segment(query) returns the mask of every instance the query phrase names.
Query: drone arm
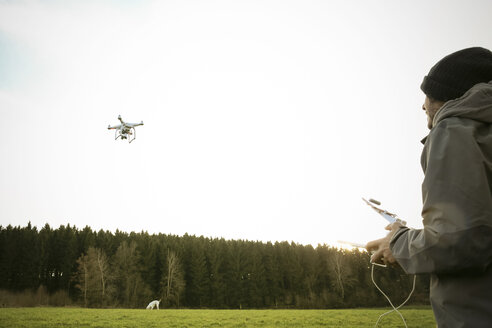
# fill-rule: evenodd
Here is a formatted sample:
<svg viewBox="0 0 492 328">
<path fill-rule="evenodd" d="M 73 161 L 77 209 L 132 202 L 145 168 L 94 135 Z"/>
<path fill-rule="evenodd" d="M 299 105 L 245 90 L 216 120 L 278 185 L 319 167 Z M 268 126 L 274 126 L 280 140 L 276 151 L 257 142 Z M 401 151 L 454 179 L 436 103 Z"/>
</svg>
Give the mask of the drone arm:
<svg viewBox="0 0 492 328">
<path fill-rule="evenodd" d="M 143 121 L 139 123 L 126 123 L 126 125 L 132 127 L 132 128 L 138 126 L 144 125 L 143 122 Z"/>
</svg>

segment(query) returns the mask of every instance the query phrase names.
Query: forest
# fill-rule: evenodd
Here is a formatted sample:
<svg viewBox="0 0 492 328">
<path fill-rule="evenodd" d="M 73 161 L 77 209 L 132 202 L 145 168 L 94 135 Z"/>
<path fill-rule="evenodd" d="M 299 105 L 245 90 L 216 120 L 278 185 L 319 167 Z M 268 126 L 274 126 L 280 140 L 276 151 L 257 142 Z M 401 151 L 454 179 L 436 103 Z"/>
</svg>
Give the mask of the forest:
<svg viewBox="0 0 492 328">
<path fill-rule="evenodd" d="M 387 302 L 372 283 L 369 256 L 366 252 L 336 248 L 325 244 L 316 247 L 284 241 L 266 242 L 243 240 L 229 240 L 190 235 L 150 234 L 146 232 L 94 231 L 89 227 L 79 229 L 68 224 L 54 229 L 47 224 L 39 230 L 29 222 L 25 227 L 0 226 L 0 306 L 63 306 L 143 308 L 153 299 L 161 299 L 161 307 L 177 308 L 244 309 L 279 308 L 318 309 L 386 306 Z M 412 288 L 412 279 L 399 268 L 386 268 L 374 267 L 374 280 L 395 303 L 403 302 Z M 410 304 L 428 304 L 428 276 L 418 276 Z"/>
</svg>

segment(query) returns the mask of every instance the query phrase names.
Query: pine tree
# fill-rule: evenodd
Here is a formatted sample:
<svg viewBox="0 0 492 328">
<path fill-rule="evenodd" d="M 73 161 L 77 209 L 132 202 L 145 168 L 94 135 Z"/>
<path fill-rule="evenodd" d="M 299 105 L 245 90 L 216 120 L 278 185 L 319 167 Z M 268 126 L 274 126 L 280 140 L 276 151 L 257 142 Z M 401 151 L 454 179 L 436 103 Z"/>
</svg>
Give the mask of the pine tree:
<svg viewBox="0 0 492 328">
<path fill-rule="evenodd" d="M 115 294 L 116 298 L 123 306 L 133 308 L 142 306 L 151 296 L 151 295 L 148 285 L 143 280 L 141 276 L 139 264 L 139 254 L 136 248 L 137 248 L 136 242 L 132 241 L 128 245 L 127 241 L 123 241 L 118 248 L 114 257 L 114 276 Z"/>
<path fill-rule="evenodd" d="M 208 277 L 209 275 L 207 268 L 204 247 L 206 243 L 203 238 L 192 240 L 189 242 L 190 250 L 188 253 L 189 265 L 186 274 L 186 297 L 188 305 L 194 307 L 201 307 L 205 305 L 207 300 L 207 292 L 209 281 Z"/>
</svg>

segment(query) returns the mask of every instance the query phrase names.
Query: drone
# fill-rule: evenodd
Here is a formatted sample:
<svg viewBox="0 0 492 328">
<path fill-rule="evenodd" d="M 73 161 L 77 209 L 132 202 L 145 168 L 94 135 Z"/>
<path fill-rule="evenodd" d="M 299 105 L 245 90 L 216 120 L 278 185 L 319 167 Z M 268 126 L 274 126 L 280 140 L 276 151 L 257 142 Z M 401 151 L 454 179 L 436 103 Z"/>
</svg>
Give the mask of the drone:
<svg viewBox="0 0 492 328">
<path fill-rule="evenodd" d="M 140 126 L 144 124 L 142 120 L 140 123 L 125 123 L 119 114 L 118 119 L 121 123 L 122 124 L 113 126 L 108 125 L 108 129 L 115 129 L 115 140 L 116 140 L 121 137 L 122 140 L 126 139 L 131 143 L 136 137 L 135 127 Z"/>
</svg>

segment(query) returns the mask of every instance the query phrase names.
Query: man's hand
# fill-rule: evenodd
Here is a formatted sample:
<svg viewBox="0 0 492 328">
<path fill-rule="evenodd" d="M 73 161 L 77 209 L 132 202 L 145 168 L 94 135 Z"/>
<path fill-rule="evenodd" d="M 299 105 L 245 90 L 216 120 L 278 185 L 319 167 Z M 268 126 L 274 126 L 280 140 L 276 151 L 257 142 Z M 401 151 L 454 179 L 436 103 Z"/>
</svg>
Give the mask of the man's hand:
<svg viewBox="0 0 492 328">
<path fill-rule="evenodd" d="M 377 240 L 371 241 L 367 243 L 366 248 L 369 253 L 373 252 L 371 259 L 371 263 L 388 264 L 396 264 L 396 260 L 393 255 L 389 247 L 390 240 L 399 228 L 403 226 L 400 222 L 395 222 L 388 225 L 385 229 L 390 231 L 386 237 Z"/>
</svg>

